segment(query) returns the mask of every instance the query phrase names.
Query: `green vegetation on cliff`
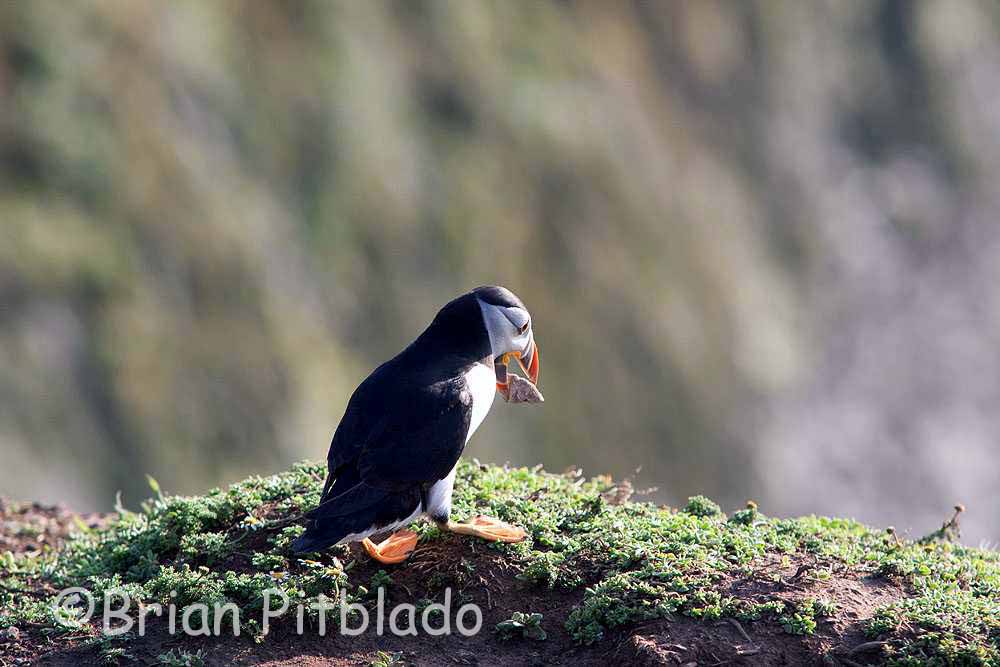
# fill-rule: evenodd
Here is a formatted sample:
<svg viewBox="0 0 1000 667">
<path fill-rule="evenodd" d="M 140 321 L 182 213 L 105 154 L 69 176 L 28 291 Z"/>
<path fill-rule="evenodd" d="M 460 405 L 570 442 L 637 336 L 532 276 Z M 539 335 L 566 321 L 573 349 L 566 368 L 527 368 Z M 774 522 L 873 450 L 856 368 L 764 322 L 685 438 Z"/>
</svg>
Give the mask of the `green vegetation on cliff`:
<svg viewBox="0 0 1000 667">
<path fill-rule="evenodd" d="M 742 652 L 753 655 L 769 631 L 800 641 L 819 657 L 857 664 L 863 659 L 898 665 L 1000 665 L 1000 554 L 933 539 L 912 541 L 847 520 L 816 517 L 776 519 L 763 516 L 752 503 L 728 516 L 707 498 L 695 497 L 681 510 L 629 500 L 630 488 L 603 477 L 587 481 L 577 473 L 551 474 L 538 469 L 512 469 L 462 462 L 455 488 L 455 515 L 490 514 L 527 528 L 530 538 L 521 544 L 501 545 L 443 534 L 431 524 L 418 524 L 422 542 L 409 562 L 378 571 L 358 550 L 343 546 L 299 559 L 288 546 L 301 529 L 294 518 L 317 501 L 325 470 L 319 464 L 301 464 L 284 474 L 252 479 L 196 497 L 164 496 L 152 480 L 155 495 L 137 512 L 124 511 L 99 528 L 81 528 L 60 547 L 37 553 L 5 553 L 0 559 L 0 628 L 17 627 L 36 636 L 87 642 L 111 662 L 129 655 L 129 637 L 100 640 L 97 626 L 59 622 L 49 605 L 55 590 L 82 585 L 98 596 L 115 587 L 144 603 L 234 603 L 248 619 L 259 619 L 266 589 L 279 588 L 292 599 L 346 595 L 347 600 L 373 606 L 377 587 L 389 589 L 395 599 L 427 605 L 446 584 L 468 600 L 481 581 L 501 571 L 510 590 L 501 592 L 517 610 L 517 591 L 569 600 L 556 614 L 532 615 L 535 609 L 519 609 L 532 625 L 531 636 L 560 635 L 580 647 L 599 646 L 610 636 L 656 618 L 683 625 L 729 623 L 748 639 Z M 428 597 L 416 599 L 403 582 L 418 569 Z M 258 622 L 250 620 L 242 632 L 264 642 Z"/>
</svg>

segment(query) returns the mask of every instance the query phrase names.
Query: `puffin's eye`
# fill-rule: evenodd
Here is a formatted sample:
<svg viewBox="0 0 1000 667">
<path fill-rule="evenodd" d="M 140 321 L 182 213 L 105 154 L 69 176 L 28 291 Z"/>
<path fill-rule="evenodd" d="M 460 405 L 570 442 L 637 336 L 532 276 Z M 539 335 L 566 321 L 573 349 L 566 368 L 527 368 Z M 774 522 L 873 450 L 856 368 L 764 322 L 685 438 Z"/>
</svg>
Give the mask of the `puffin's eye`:
<svg viewBox="0 0 1000 667">
<path fill-rule="evenodd" d="M 503 314 L 516 332 L 520 335 L 524 335 L 530 328 L 530 316 L 525 310 L 520 308 L 511 307 L 501 309 Z"/>
</svg>

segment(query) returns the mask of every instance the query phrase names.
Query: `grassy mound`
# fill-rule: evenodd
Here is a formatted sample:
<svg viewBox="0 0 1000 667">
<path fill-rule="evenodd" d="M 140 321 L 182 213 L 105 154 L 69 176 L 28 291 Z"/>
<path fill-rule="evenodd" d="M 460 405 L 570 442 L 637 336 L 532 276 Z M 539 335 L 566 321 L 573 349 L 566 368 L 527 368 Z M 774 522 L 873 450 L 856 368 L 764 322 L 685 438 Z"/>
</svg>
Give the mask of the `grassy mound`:
<svg viewBox="0 0 1000 667">
<path fill-rule="evenodd" d="M 462 462 L 455 487 L 455 516 L 490 514 L 528 529 L 527 542 L 505 546 L 441 533 L 433 524 L 418 524 L 422 542 L 409 562 L 380 569 L 353 547 L 342 546 L 302 558 L 291 555 L 290 543 L 302 531 L 296 517 L 317 502 L 326 468 L 304 463 L 283 474 L 249 480 L 197 497 L 164 496 L 159 491 L 136 512 L 123 511 L 94 527 L 77 520 L 71 536 L 54 546 L 6 551 L 0 560 L 0 657 L 70 664 L 85 655 L 112 663 L 143 659 L 164 664 L 193 664 L 236 659 L 279 664 L 307 648 L 332 660 L 420 662 L 429 655 L 467 663 L 488 650 L 492 658 L 510 657 L 510 664 L 571 659 L 575 664 L 618 659 L 655 664 L 702 659 L 760 664 L 820 660 L 827 664 L 1000 665 L 1000 554 L 943 541 L 947 530 L 916 543 L 848 520 L 813 517 L 778 519 L 765 517 L 751 504 L 729 516 L 700 496 L 678 510 L 629 501 L 629 485 L 616 486 L 610 479 L 550 474 L 537 469 L 510 469 Z M 293 618 L 283 619 L 265 639 L 260 622 L 266 589 L 280 589 L 293 600 L 311 600 L 322 594 L 373 608 L 379 587 L 395 602 L 410 601 L 420 610 L 439 600 L 444 589 L 484 607 L 484 628 L 476 639 L 371 637 L 347 643 L 317 642 L 292 633 Z M 99 610 L 104 592 L 118 587 L 141 603 L 235 605 L 244 619 L 241 638 L 166 637 L 163 619 L 150 616 L 151 636 L 102 637 L 97 620 L 75 623 L 71 612 L 52 610 L 52 594 L 71 585 L 92 590 Z M 29 524 L 8 519 L 5 532 L 33 530 Z M 306 608 L 306 627 L 318 625 L 318 612 Z M 326 620 L 332 628 L 340 621 L 333 613 Z"/>
</svg>

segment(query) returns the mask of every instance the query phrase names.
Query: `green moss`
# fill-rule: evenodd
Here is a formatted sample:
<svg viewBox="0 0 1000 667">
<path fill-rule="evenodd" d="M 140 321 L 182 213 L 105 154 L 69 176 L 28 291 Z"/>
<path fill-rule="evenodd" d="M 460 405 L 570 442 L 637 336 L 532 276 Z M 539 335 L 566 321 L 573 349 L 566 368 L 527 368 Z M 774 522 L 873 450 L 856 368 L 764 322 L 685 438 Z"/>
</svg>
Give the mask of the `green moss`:
<svg viewBox="0 0 1000 667">
<path fill-rule="evenodd" d="M 603 498 L 611 483 L 604 478 L 587 481 L 573 475 L 553 475 L 537 469 L 508 469 L 463 461 L 459 468 L 453 503 L 457 518 L 486 513 L 527 528 L 530 537 L 521 544 L 477 544 L 501 553 L 519 578 L 543 589 L 581 590 L 580 600 L 560 622 L 581 644 L 599 641 L 612 629 L 645 620 L 684 615 L 705 621 L 727 618 L 776 624 L 795 636 L 815 633 L 818 619 L 838 614 L 838 600 L 806 598 L 791 602 L 765 597 L 739 597 L 726 582 L 749 575 L 778 584 L 796 563 L 811 563 L 802 580 L 825 580 L 840 574 L 898 580 L 907 592 L 901 600 L 878 609 L 865 627 L 870 636 L 885 641 L 885 655 L 892 664 L 1000 664 L 1000 555 L 943 542 L 912 543 L 848 520 L 817 517 L 773 520 L 750 505 L 727 519 L 718 506 L 704 498 L 692 498 L 682 512 L 640 503 L 610 504 Z M 317 501 L 325 470 L 320 464 L 301 464 L 284 474 L 249 480 L 199 497 L 159 496 L 146 502 L 138 512 L 125 513 L 105 529 L 81 532 L 59 552 L 31 558 L 7 554 L 0 558 L 0 572 L 5 590 L 41 581 L 54 588 L 80 584 L 100 594 L 112 587 L 125 586 L 134 599 L 165 603 L 236 603 L 247 620 L 259 615 L 265 589 L 280 588 L 291 598 L 336 597 L 342 590 L 349 600 L 369 600 L 378 586 L 392 587 L 392 570 L 356 578 L 344 547 L 300 559 L 290 554 L 289 543 L 301 530 L 294 517 Z M 0 628 L 27 622 L 54 625 L 47 600 L 0 592 Z M 425 542 L 441 538 L 437 527 L 425 523 L 415 527 Z M 449 576 L 464 576 L 473 565 L 471 560 Z M 120 646 L 102 646 L 112 656 Z"/>
</svg>

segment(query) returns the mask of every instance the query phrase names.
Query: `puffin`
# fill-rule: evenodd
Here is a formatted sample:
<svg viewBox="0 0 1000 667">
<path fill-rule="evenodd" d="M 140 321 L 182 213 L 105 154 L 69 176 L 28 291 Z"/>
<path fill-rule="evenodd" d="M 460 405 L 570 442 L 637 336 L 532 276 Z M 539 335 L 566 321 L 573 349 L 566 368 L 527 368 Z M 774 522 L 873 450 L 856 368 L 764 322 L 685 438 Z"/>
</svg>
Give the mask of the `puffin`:
<svg viewBox="0 0 1000 667">
<path fill-rule="evenodd" d="M 482 286 L 458 297 L 443 306 L 428 327 L 401 353 L 376 368 L 354 391 L 332 439 L 327 459 L 328 474 L 318 506 L 305 514 L 305 531 L 292 543 L 295 553 L 314 553 L 334 545 L 360 541 L 367 554 L 379 563 L 392 564 L 406 560 L 415 548 L 418 535 L 404 527 L 425 516 L 444 530 L 500 542 L 519 542 L 527 536 L 523 529 L 481 514 L 464 523 L 452 520 L 451 503 L 457 463 L 467 443 L 486 417 L 497 393 L 510 400 L 511 378 L 506 369 L 512 358 L 517 361 L 532 387 L 538 383 L 539 355 L 532 328 L 532 317 L 523 302 L 511 291 L 501 286 Z M 377 544 L 368 536 L 396 531 Z"/>
</svg>

